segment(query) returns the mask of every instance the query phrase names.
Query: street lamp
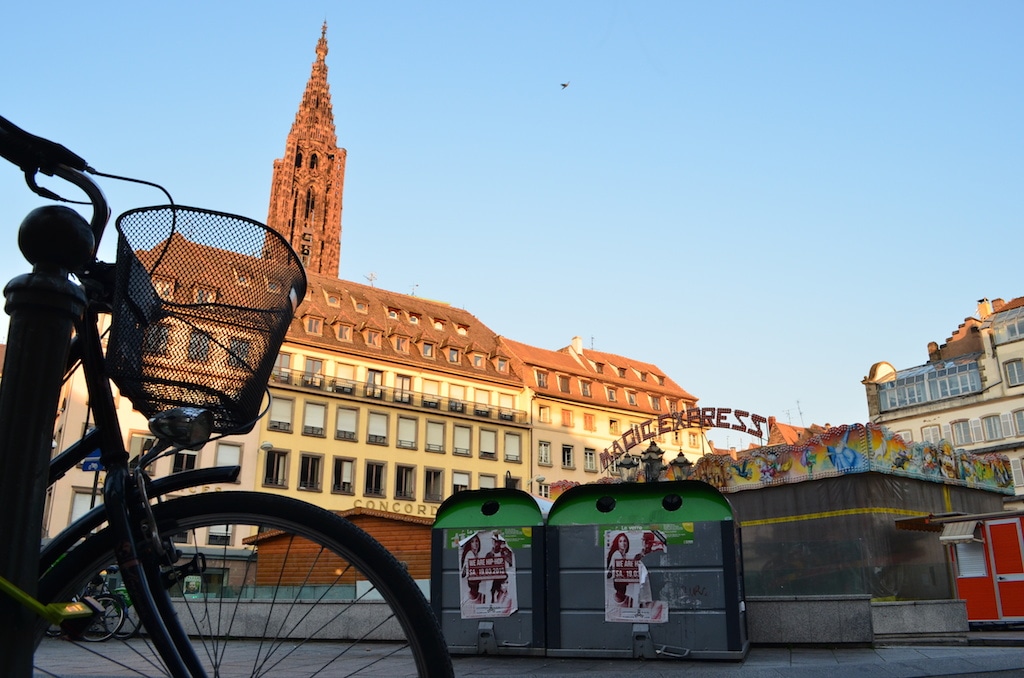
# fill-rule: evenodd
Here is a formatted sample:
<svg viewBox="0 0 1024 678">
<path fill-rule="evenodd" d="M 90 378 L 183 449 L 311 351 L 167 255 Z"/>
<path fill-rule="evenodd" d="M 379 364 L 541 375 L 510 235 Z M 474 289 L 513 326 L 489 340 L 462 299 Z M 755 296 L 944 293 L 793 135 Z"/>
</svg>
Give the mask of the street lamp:
<svg viewBox="0 0 1024 678">
<path fill-rule="evenodd" d="M 636 479 L 637 471 L 640 464 L 638 458 L 626 452 L 617 462 L 617 468 L 623 482 L 634 482 Z"/>
<path fill-rule="evenodd" d="M 675 459 L 669 462 L 670 472 L 674 480 L 684 480 L 688 478 L 692 470 L 693 465 L 683 454 L 681 450 Z"/>
<path fill-rule="evenodd" d="M 649 446 L 641 456 L 644 472 L 644 477 L 647 482 L 656 482 L 665 468 L 663 457 L 664 452 L 659 448 L 655 441 L 652 440 Z"/>
</svg>

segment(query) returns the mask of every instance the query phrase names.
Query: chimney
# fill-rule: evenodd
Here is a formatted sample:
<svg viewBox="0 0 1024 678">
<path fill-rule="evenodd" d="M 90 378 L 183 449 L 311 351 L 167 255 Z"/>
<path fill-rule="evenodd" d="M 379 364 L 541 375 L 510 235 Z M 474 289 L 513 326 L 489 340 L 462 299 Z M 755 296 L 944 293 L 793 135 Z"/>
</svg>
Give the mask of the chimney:
<svg viewBox="0 0 1024 678">
<path fill-rule="evenodd" d="M 984 320 L 993 313 L 993 306 L 989 299 L 985 298 L 978 300 L 977 315 L 978 319 Z"/>
<path fill-rule="evenodd" d="M 581 355 L 583 348 L 582 338 L 579 336 L 575 336 L 572 338 L 571 347 L 575 354 Z"/>
</svg>

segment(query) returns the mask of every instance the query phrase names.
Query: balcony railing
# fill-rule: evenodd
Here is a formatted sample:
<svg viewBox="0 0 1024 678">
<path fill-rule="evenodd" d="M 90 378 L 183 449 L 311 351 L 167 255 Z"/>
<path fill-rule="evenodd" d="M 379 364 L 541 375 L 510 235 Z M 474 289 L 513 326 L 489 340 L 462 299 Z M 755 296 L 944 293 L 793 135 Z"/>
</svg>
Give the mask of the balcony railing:
<svg viewBox="0 0 1024 678">
<path fill-rule="evenodd" d="M 431 410 L 450 412 L 474 417 L 520 424 L 528 423 L 528 415 L 525 411 L 482 404 L 431 394 L 370 384 L 361 383 L 350 380 L 333 378 L 320 374 L 315 374 L 285 370 L 277 370 L 272 373 L 271 381 L 276 384 L 282 384 L 343 395 L 355 398 L 386 402 Z M 290 424 L 283 423 L 288 427 L 277 430 L 290 430 Z"/>
</svg>

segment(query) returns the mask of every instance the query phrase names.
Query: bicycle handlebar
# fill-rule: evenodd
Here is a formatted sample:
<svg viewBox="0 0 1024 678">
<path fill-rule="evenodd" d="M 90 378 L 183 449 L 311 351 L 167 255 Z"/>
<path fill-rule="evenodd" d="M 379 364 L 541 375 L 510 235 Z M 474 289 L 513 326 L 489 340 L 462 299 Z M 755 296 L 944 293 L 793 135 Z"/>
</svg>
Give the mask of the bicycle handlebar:
<svg viewBox="0 0 1024 678">
<path fill-rule="evenodd" d="M 46 175 L 53 176 L 60 164 L 79 171 L 89 170 L 88 162 L 62 145 L 24 131 L 5 118 L 0 117 L 0 155 L 17 165 L 27 176 L 41 170 Z"/>
</svg>

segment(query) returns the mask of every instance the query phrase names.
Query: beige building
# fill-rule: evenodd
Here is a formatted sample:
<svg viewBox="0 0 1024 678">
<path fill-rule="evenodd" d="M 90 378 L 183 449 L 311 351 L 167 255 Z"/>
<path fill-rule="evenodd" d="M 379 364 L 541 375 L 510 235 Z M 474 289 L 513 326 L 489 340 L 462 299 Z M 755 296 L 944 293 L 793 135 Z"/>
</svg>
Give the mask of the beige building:
<svg viewBox="0 0 1024 678">
<path fill-rule="evenodd" d="M 1024 301 L 1023 297 L 1006 302 L 1001 299 L 979 301 L 976 315 L 965 318 L 942 346 L 932 341 L 928 346 L 928 362 L 917 366 L 899 369 L 886 362 L 875 363 L 864 380 L 870 419 L 873 423 L 882 424 L 908 441 L 951 441 L 954 446 L 975 453 L 1001 453 L 1010 458 L 1017 498 L 1024 496 L 1024 474 L 1021 467 L 1024 454 Z"/>
<path fill-rule="evenodd" d="M 603 453 L 625 434 L 645 422 L 673 412 L 683 412 L 695 406 L 696 399 L 653 365 L 626 357 L 584 349 L 580 337 L 574 337 L 569 346 L 557 351 L 542 349 L 505 338 L 501 341 L 513 356 L 516 368 L 522 375 L 532 421 L 534 467 L 543 480 L 537 480 L 537 492 L 545 497 L 552 482 L 588 483 L 610 475 L 601 458 Z M 681 453 L 694 460 L 710 449 L 700 428 L 690 428 L 659 435 L 654 439 L 669 457 Z M 643 448 L 637 448 L 631 454 L 639 454 Z"/>
</svg>

